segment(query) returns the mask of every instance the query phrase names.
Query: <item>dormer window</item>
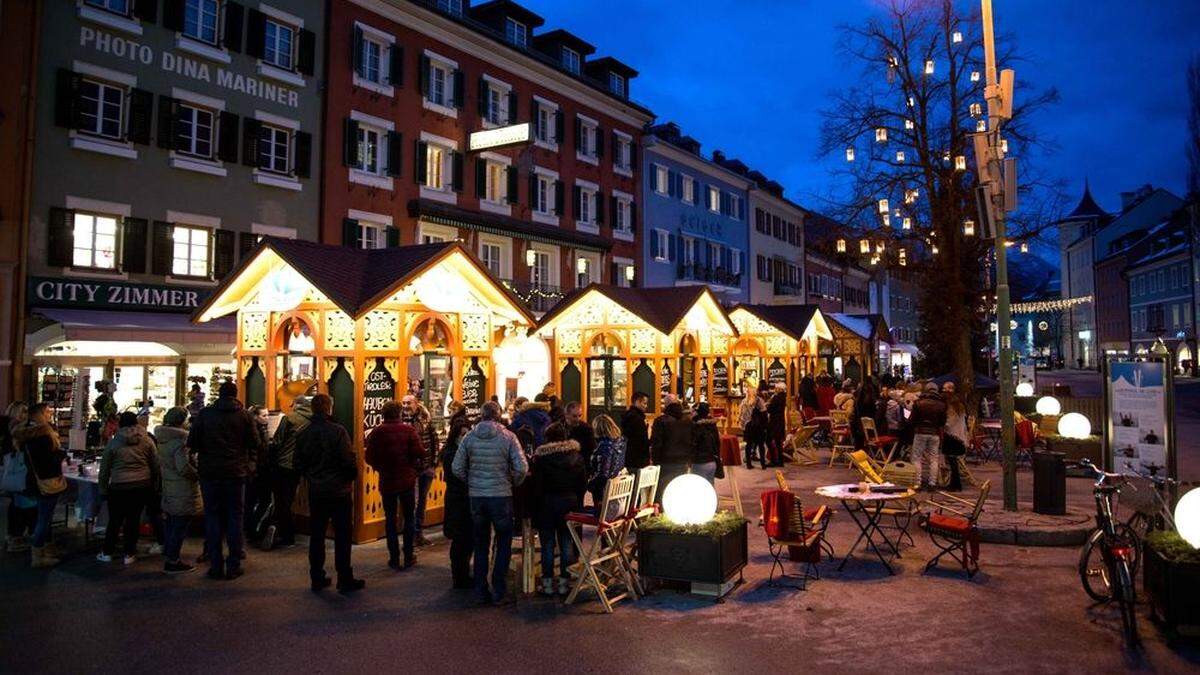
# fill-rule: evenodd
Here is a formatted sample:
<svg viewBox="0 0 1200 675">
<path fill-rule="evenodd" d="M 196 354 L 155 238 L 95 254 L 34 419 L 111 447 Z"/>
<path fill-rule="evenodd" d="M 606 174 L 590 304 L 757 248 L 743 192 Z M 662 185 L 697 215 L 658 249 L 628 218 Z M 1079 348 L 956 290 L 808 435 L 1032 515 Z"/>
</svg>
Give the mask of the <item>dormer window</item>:
<svg viewBox="0 0 1200 675">
<path fill-rule="evenodd" d="M 456 16 L 462 16 L 463 6 L 462 0 L 437 0 L 436 5 L 438 9 L 446 13 Z"/>
<path fill-rule="evenodd" d="M 562 47 L 562 66 L 568 71 L 575 74 L 579 74 L 581 67 L 581 60 L 579 52 L 567 47 Z"/>
<path fill-rule="evenodd" d="M 523 48 L 527 47 L 528 31 L 527 26 L 523 23 L 510 18 L 506 18 L 505 25 L 505 39 L 510 43 L 518 47 Z"/>
<path fill-rule="evenodd" d="M 619 96 L 624 97 L 626 94 L 626 81 L 624 76 L 610 72 L 609 77 L 609 88 L 611 92 Z"/>
</svg>

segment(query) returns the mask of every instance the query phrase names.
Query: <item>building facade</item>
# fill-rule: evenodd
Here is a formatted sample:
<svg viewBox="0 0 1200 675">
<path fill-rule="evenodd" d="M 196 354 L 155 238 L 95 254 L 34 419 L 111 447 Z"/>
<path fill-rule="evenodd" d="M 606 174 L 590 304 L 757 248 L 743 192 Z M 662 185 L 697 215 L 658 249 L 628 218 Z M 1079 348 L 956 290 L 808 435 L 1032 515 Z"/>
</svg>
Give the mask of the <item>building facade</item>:
<svg viewBox="0 0 1200 675">
<path fill-rule="evenodd" d="M 333 4 L 329 21 L 329 47 L 322 241 L 364 247 L 462 240 L 494 274 L 538 311 L 545 311 L 568 290 L 593 282 L 629 285 L 638 281 L 639 166 L 637 156 L 643 126 L 652 119 L 649 112 L 629 100 L 629 83 L 638 73 L 613 58 L 591 58 L 595 47 L 562 29 L 534 35 L 544 19 L 514 2 L 499 0 L 471 6 L 469 1 L 352 0 Z"/>
<path fill-rule="evenodd" d="M 1131 348 L 1134 353 L 1145 354 L 1160 338 L 1174 355 L 1176 365 L 1180 372 L 1195 374 L 1197 346 L 1196 279 L 1196 236 L 1192 213 L 1187 209 L 1179 209 L 1162 227 L 1156 228 L 1129 252 L 1130 263 L 1125 270 L 1129 291 L 1129 322 L 1131 329 Z"/>
<path fill-rule="evenodd" d="M 44 2 L 37 73 L 36 130 L 28 246 L 26 358 L 37 376 L 37 396 L 67 404 L 96 394 L 85 382 L 113 380 L 118 410 L 150 400 L 154 417 L 182 400 L 188 378 L 209 387 L 229 375 L 232 327 L 192 328 L 187 315 L 262 235 L 316 238 L 320 189 L 315 151 L 320 145 L 323 6 L 299 0 L 236 3 L 210 0 Z"/>
<path fill-rule="evenodd" d="M 754 271 L 751 278 L 750 291 L 751 302 L 755 304 L 806 304 L 805 286 L 804 225 L 805 213 L 802 208 L 784 197 L 782 185 L 752 171 L 749 175 L 756 180 L 749 194 L 753 222 L 749 232 L 750 248 L 754 261 Z"/>
<path fill-rule="evenodd" d="M 645 196 L 643 216 L 645 236 L 641 256 L 645 277 L 644 285 L 649 287 L 703 285 L 712 289 L 722 303 L 733 304 L 746 301 L 749 296 L 749 279 L 746 273 L 749 244 L 746 224 L 748 209 L 748 179 L 703 156 L 699 142 L 683 133 L 674 122 L 651 127 L 644 137 L 642 192 Z"/>
<path fill-rule="evenodd" d="M 1084 194 L 1075 209 L 1065 218 L 1057 223 L 1059 235 L 1060 270 L 1062 298 L 1080 300 L 1064 312 L 1062 354 L 1067 366 L 1083 368 L 1095 366 L 1096 348 L 1092 299 L 1094 295 L 1094 262 L 1092 238 L 1095 232 L 1106 224 L 1110 217 L 1096 202 L 1090 193 L 1090 189 L 1085 185 Z"/>
</svg>

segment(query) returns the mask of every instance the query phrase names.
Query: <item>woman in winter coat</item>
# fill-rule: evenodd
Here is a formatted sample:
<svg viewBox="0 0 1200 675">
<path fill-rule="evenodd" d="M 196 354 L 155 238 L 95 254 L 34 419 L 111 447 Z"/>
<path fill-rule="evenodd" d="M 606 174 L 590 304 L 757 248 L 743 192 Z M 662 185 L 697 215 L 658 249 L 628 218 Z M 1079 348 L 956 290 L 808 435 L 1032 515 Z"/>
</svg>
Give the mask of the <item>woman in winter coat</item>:
<svg viewBox="0 0 1200 675">
<path fill-rule="evenodd" d="M 443 532 L 445 537 L 451 541 L 449 555 L 454 589 L 465 590 L 473 588 L 471 573 L 471 561 L 474 544 L 472 520 L 467 483 L 452 472 L 452 467 L 461 439 L 471 428 L 464 409 L 460 422 L 456 423 L 452 417 L 442 454 L 443 472 L 445 482 Z"/>
<path fill-rule="evenodd" d="M 810 418 L 816 416 L 820 407 L 816 383 L 811 375 L 806 374 L 801 380 L 800 385 L 800 404 L 806 418 Z"/>
<path fill-rule="evenodd" d="M 97 556 L 97 561 L 112 562 L 119 534 L 124 533 L 123 564 L 128 565 L 136 561 L 137 544 L 142 511 L 156 496 L 156 487 L 161 479 L 156 446 L 144 428 L 140 426 L 134 413 L 126 411 L 119 415 L 118 430 L 103 451 L 99 476 L 100 494 L 107 496 L 109 519 L 102 550 Z"/>
<path fill-rule="evenodd" d="M 190 413 L 184 407 L 172 407 L 164 416 L 162 424 L 155 427 L 154 435 L 158 442 L 157 453 L 162 476 L 161 499 L 162 510 L 165 515 L 164 572 L 170 574 L 189 572 L 195 567 L 182 561 L 181 550 L 189 526 L 193 518 L 202 513 L 202 502 L 195 457 L 186 444 L 188 431 L 183 427 Z"/>
<path fill-rule="evenodd" d="M 6 551 L 10 553 L 22 552 L 28 550 L 30 545 L 27 536 L 31 534 L 37 520 L 37 496 L 29 491 L 27 482 L 28 470 L 25 459 L 14 440 L 14 433 L 28 422 L 28 405 L 20 401 L 15 401 L 9 405 L 4 416 L 0 418 L 0 462 L 17 482 L 12 486 L 12 490 L 6 493 L 9 498 L 6 517 L 7 531 Z M 20 472 L 22 466 L 26 467 L 25 472 L 26 481 L 22 484 Z"/>
<path fill-rule="evenodd" d="M 29 493 L 37 496 L 37 519 L 31 539 L 31 567 L 52 567 L 60 561 L 49 544 L 53 516 L 61 491 L 46 495 L 39 487 L 39 482 L 51 481 L 62 478 L 62 463 L 65 457 L 57 432 L 51 422 L 52 418 L 48 403 L 33 404 L 28 413 L 28 424 L 17 429 L 13 435 L 14 442 L 27 453 L 27 482 Z"/>
<path fill-rule="evenodd" d="M 754 405 L 751 411 L 750 419 L 744 428 L 745 451 L 745 462 L 748 469 L 752 468 L 756 455 L 763 469 L 767 469 L 766 454 L 766 443 L 768 418 L 765 400 L 760 397 L 754 395 L 753 400 Z"/>
<path fill-rule="evenodd" d="M 715 477 L 723 477 L 720 458 L 720 433 L 714 419 L 710 417 L 710 407 L 708 403 L 703 402 L 698 404 L 692 419 L 693 427 L 693 456 L 691 466 L 691 473 L 704 477 L 708 482 L 713 483 Z"/>
<path fill-rule="evenodd" d="M 592 503 L 597 506 L 601 503 L 606 485 L 609 479 L 619 474 L 624 467 L 627 443 L 615 422 L 608 415 L 600 415 L 593 421 L 593 428 L 596 439 L 596 446 L 591 456 L 588 474 L 588 489 L 592 497 Z"/>
<path fill-rule="evenodd" d="M 533 483 L 534 509 L 534 524 L 538 528 L 542 549 L 542 581 L 541 592 L 547 596 L 555 593 L 554 561 L 556 546 L 559 553 L 561 575 L 558 579 L 557 592 L 562 595 L 569 591 L 569 569 L 574 557 L 573 545 L 566 523 L 566 515 L 581 508 L 581 497 L 587 485 L 587 467 L 581 454 L 578 442 L 569 439 L 564 425 L 553 425 L 546 430 L 544 443 L 535 450 L 530 471 Z"/>
</svg>

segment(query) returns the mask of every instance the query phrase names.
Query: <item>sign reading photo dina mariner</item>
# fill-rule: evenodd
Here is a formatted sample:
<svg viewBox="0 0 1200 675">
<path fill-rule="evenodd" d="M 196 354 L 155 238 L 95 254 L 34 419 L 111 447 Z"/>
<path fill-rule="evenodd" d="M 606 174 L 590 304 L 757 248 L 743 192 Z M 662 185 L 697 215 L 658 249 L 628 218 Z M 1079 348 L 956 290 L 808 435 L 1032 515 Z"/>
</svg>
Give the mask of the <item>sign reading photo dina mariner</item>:
<svg viewBox="0 0 1200 675">
<path fill-rule="evenodd" d="M 31 307 L 59 307 L 85 309 L 118 309 L 141 311 L 191 313 L 207 296 L 212 289 L 94 280 L 31 277 L 28 282 L 28 302 Z"/>
<path fill-rule="evenodd" d="M 1130 361 L 1114 359 L 1109 361 L 1106 381 L 1108 416 L 1105 425 L 1112 470 L 1122 473 L 1146 474 L 1155 471 L 1161 476 L 1169 474 L 1173 464 L 1170 455 L 1174 445 L 1169 419 L 1167 388 L 1169 378 L 1166 365 L 1163 361 Z"/>
</svg>

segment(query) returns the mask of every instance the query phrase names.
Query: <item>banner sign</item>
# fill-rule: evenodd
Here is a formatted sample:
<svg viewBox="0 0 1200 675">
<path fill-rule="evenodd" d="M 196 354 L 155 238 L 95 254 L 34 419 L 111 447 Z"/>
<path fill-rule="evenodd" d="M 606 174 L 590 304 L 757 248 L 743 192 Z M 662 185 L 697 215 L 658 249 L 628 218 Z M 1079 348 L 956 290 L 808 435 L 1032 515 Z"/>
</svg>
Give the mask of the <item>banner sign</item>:
<svg viewBox="0 0 1200 675">
<path fill-rule="evenodd" d="M 1106 361 L 1105 386 L 1105 436 L 1109 469 L 1120 473 L 1143 474 L 1155 473 L 1176 478 L 1175 446 L 1171 390 L 1172 384 L 1171 369 L 1165 360 L 1131 360 L 1126 357 L 1111 357 Z"/>
<path fill-rule="evenodd" d="M 118 309 L 131 311 L 191 313 L 213 290 L 207 287 L 201 288 L 88 279 L 30 277 L 28 283 L 28 302 L 31 307 L 54 307 L 84 309 Z"/>
<path fill-rule="evenodd" d="M 477 417 L 485 400 L 486 384 L 486 377 L 479 365 L 477 357 L 472 357 L 470 366 L 467 370 L 462 381 L 462 399 L 466 407 L 468 416 L 473 419 Z"/>
<path fill-rule="evenodd" d="M 786 366 L 777 359 L 775 359 L 767 366 L 767 381 L 772 387 L 779 383 L 786 383 L 787 375 L 787 371 Z"/>
<path fill-rule="evenodd" d="M 714 362 L 712 370 L 713 392 L 713 397 L 727 397 L 729 394 L 729 373 L 728 366 L 719 358 Z"/>
<path fill-rule="evenodd" d="M 364 435 L 383 422 L 382 413 L 383 405 L 395 399 L 395 382 L 385 366 L 382 358 L 377 358 L 374 370 L 367 377 L 363 385 L 363 425 Z"/>
<path fill-rule="evenodd" d="M 529 122 L 481 131 L 472 132 L 469 137 L 468 147 L 470 151 L 476 151 L 529 142 L 532 138 L 531 124 Z"/>
</svg>

